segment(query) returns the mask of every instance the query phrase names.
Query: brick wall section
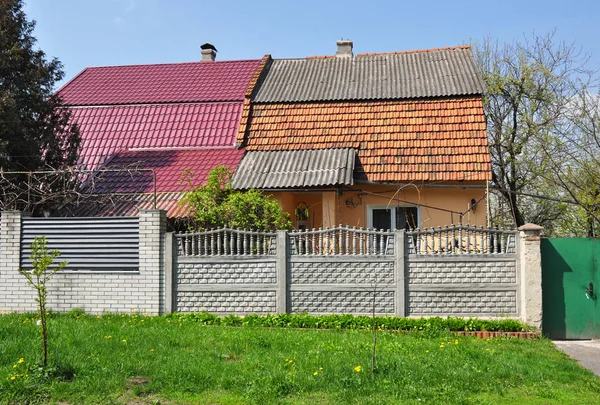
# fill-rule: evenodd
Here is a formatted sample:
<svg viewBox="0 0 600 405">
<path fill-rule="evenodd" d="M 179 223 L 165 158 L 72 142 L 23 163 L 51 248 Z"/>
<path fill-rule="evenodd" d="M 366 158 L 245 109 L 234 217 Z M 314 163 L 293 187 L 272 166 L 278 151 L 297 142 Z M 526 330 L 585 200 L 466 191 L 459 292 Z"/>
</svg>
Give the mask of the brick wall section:
<svg viewBox="0 0 600 405">
<path fill-rule="evenodd" d="M 441 314 L 445 315 L 464 316 L 472 315 L 483 316 L 516 315 L 517 300 L 516 295 L 516 291 L 493 291 L 489 292 L 479 291 L 453 291 L 423 292 L 410 292 L 408 308 L 411 314 L 428 315 L 437 315 Z"/>
<path fill-rule="evenodd" d="M 276 267 L 274 262 L 258 263 L 243 263 L 236 262 L 232 263 L 184 263 L 179 266 L 178 280 L 180 285 L 203 284 L 249 284 L 276 283 Z"/>
<path fill-rule="evenodd" d="M 467 284 L 480 283 L 499 283 L 516 284 L 516 265 L 514 260 L 501 262 L 497 261 L 443 262 L 430 263 L 426 262 L 411 263 L 409 269 L 409 284 L 437 284 L 454 283 Z"/>
<path fill-rule="evenodd" d="M 292 257 L 290 265 L 290 305 L 290 311 L 297 313 L 305 312 L 312 314 L 346 313 L 360 315 L 371 314 L 373 310 L 373 299 L 375 298 L 375 313 L 380 314 L 394 315 L 396 311 L 395 304 L 395 282 L 394 261 L 390 258 L 372 257 L 364 258 L 350 258 L 341 256 L 321 257 L 297 257 Z"/>
<path fill-rule="evenodd" d="M 35 311 L 36 307 L 34 290 L 26 284 L 25 278 L 18 271 L 20 264 L 20 245 L 21 223 L 21 213 L 16 211 L 4 211 L 1 216 L 0 235 L 0 310 L 14 312 Z"/>
<path fill-rule="evenodd" d="M 205 311 L 220 314 L 248 314 L 253 313 L 257 314 L 276 313 L 276 291 L 226 291 L 212 292 L 206 291 L 204 292 L 183 292 L 179 295 L 177 307 L 178 312 L 194 312 Z"/>
<path fill-rule="evenodd" d="M 48 307 L 55 311 L 65 311 L 75 308 L 82 308 L 87 312 L 93 314 L 107 312 L 130 312 L 156 314 L 162 311 L 164 303 L 164 250 L 165 212 L 157 210 L 141 210 L 140 215 L 140 257 L 139 272 L 72 272 L 67 269 L 63 272 L 56 274 L 48 284 Z M 25 278 L 18 273 L 20 229 L 21 220 L 19 213 L 4 212 L 2 216 L 0 279 L 0 309 L 19 312 L 36 310 L 32 288 L 26 285 Z"/>
<path fill-rule="evenodd" d="M 262 257 L 178 257 L 177 274 L 176 312 L 189 312 L 206 311 L 219 314 L 260 314 L 277 312 L 277 283 L 278 279 L 276 257 L 272 256 Z"/>
<path fill-rule="evenodd" d="M 369 291 L 365 290 L 361 291 L 291 291 L 291 312 L 295 313 L 324 314 L 344 314 L 367 315 L 372 313 L 373 307 L 373 299 L 375 299 L 375 312 L 380 315 L 385 314 L 393 315 L 395 310 L 394 305 L 394 292 L 390 291 L 381 291 L 377 289 Z"/>
<path fill-rule="evenodd" d="M 518 263 L 514 254 L 474 256 L 464 255 L 447 257 L 443 256 L 430 256 L 408 255 L 406 262 L 408 280 L 407 305 L 408 315 L 436 315 L 483 316 L 490 317 L 502 315 L 517 317 L 520 312 L 517 296 L 520 289 Z"/>
</svg>

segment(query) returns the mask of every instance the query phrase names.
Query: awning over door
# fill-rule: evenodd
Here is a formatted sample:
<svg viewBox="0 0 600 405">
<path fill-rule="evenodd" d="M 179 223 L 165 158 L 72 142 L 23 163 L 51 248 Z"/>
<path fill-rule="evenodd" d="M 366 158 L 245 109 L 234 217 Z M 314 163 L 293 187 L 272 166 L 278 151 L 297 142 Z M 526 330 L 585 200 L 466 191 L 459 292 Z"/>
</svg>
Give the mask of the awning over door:
<svg viewBox="0 0 600 405">
<path fill-rule="evenodd" d="M 261 189 L 346 185 L 352 185 L 355 160 L 355 150 L 350 148 L 341 149 L 304 150 L 288 151 L 250 151 L 244 156 L 232 178 L 232 186 L 236 189 L 248 189 L 252 188 Z"/>
</svg>

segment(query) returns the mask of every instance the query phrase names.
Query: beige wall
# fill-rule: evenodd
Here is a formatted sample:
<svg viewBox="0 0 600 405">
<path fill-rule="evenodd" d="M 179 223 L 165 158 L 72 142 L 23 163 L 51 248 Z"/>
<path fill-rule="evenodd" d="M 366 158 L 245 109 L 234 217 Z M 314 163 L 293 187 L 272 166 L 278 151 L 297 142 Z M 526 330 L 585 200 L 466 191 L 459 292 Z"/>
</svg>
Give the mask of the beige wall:
<svg viewBox="0 0 600 405">
<path fill-rule="evenodd" d="M 304 202 L 309 208 L 310 217 L 308 227 L 333 226 L 340 224 L 366 228 L 368 224 L 368 207 L 374 205 L 381 207 L 395 207 L 399 205 L 411 205 L 419 207 L 419 227 L 436 227 L 460 223 L 460 213 L 464 213 L 462 223 L 479 226 L 486 226 L 486 212 L 485 185 L 478 188 L 461 188 L 460 186 L 444 188 L 440 187 L 430 188 L 426 187 L 404 186 L 398 190 L 391 186 L 363 185 L 354 185 L 350 191 L 347 187 L 339 196 L 335 190 L 327 191 L 303 192 L 281 192 L 273 193 L 286 211 L 290 212 L 293 226 L 297 227 L 293 209 L 300 202 Z M 479 201 L 474 213 L 469 209 L 471 199 Z"/>
</svg>

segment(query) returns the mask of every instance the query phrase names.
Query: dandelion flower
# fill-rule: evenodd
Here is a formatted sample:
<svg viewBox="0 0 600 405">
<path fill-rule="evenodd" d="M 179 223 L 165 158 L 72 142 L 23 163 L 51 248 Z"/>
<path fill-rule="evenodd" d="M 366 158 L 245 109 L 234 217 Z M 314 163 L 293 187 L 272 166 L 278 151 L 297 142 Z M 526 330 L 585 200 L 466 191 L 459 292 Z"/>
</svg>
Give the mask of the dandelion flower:
<svg viewBox="0 0 600 405">
<path fill-rule="evenodd" d="M 11 376 L 11 381 L 14 381 L 16 378 L 16 376 Z"/>
<path fill-rule="evenodd" d="M 154 349 L 152 348 L 151 347 L 150 352 L 154 352 Z"/>
<path fill-rule="evenodd" d="M 124 339 L 123 338 L 122 343 L 126 343 L 127 341 L 128 340 Z"/>
<path fill-rule="evenodd" d="M 358 365 L 353 369 L 356 373 L 357 371 L 357 373 L 362 371 L 362 367 L 359 365 Z"/>
<path fill-rule="evenodd" d="M 20 358 L 18 361 L 18 364 L 20 364 L 24 363 L 24 358 Z"/>
<path fill-rule="evenodd" d="M 16 369 L 17 368 L 17 364 L 14 364 L 13 367 L 13 369 Z"/>
<path fill-rule="evenodd" d="M 323 369 L 323 367 L 320 367 L 319 370 L 322 371 Z"/>
<path fill-rule="evenodd" d="M 318 374 L 318 371 L 316 371 L 312 374 L 315 376 L 319 375 Z"/>
<path fill-rule="evenodd" d="M 426 349 L 426 353 L 429 353 L 431 351 L 427 350 Z"/>
<path fill-rule="evenodd" d="M 459 343 L 459 341 L 457 340 L 455 340 L 455 344 L 458 345 Z"/>
</svg>

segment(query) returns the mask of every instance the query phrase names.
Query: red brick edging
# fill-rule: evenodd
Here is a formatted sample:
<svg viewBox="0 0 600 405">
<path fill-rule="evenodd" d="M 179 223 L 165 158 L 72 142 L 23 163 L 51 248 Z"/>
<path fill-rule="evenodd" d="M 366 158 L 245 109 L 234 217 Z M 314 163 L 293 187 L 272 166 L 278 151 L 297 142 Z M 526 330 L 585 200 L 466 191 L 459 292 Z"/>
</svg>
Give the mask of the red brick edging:
<svg viewBox="0 0 600 405">
<path fill-rule="evenodd" d="M 491 338 L 504 337 L 524 339 L 536 339 L 540 337 L 540 334 L 537 332 L 513 332 L 491 331 L 454 331 L 453 334 L 465 336 L 473 336 L 484 339 L 487 338 Z"/>
</svg>

